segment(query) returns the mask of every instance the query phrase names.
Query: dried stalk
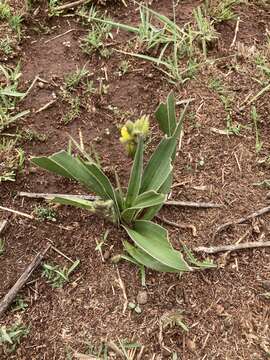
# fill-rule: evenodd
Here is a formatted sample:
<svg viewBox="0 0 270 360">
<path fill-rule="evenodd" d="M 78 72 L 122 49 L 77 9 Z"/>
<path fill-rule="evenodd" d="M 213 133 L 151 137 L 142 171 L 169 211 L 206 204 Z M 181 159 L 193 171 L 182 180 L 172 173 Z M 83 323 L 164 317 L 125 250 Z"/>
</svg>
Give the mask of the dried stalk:
<svg viewBox="0 0 270 360">
<path fill-rule="evenodd" d="M 209 254 L 214 254 L 220 252 L 231 251 L 235 251 L 239 250 L 257 248 L 266 247 L 270 247 L 270 241 L 266 241 L 262 242 L 263 241 L 259 241 L 257 242 L 250 242 L 238 244 L 222 245 L 219 246 L 207 247 L 202 246 L 192 249 L 196 252 L 203 252 Z"/>
<path fill-rule="evenodd" d="M 171 206 L 189 207 L 196 208 L 220 208 L 224 206 L 221 204 L 210 203 L 204 202 L 195 202 L 183 201 L 179 201 L 169 200 L 171 201 L 166 201 L 164 205 Z"/>
<path fill-rule="evenodd" d="M 270 206 L 267 206 L 252 213 L 248 215 L 237 220 L 220 225 L 217 229 L 214 237 L 221 231 L 222 231 L 230 226 L 240 224 L 245 222 L 248 220 L 253 219 L 257 217 L 265 214 L 269 212 L 270 210 Z"/>
<path fill-rule="evenodd" d="M 0 234 L 3 232 L 7 224 L 7 220 L 1 220 L 0 223 Z"/>
<path fill-rule="evenodd" d="M 39 265 L 43 259 L 45 255 L 50 248 L 50 244 L 41 252 L 37 254 L 33 260 L 28 266 L 14 285 L 0 302 L 0 317 L 2 316 L 4 312 L 5 312 L 16 297 L 18 293 L 21 289 L 26 283 L 33 272 Z"/>
</svg>

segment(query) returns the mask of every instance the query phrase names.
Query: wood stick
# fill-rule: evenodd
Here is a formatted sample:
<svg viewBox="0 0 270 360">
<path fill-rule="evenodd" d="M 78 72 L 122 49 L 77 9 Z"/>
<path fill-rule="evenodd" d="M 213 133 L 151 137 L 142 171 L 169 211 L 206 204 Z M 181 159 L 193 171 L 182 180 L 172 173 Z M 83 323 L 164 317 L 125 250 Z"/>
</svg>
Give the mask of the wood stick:
<svg viewBox="0 0 270 360">
<path fill-rule="evenodd" d="M 259 248 L 264 247 L 270 247 L 270 241 L 259 241 L 257 242 L 251 242 L 236 244 L 225 245 L 208 247 L 201 246 L 193 249 L 196 252 L 204 252 L 208 254 L 214 254 L 220 252 L 229 251 L 233 251 L 245 249 Z"/>
<path fill-rule="evenodd" d="M 52 193 L 53 194 L 46 193 L 42 193 L 22 192 L 18 192 L 17 195 L 19 196 L 31 198 L 39 198 L 48 200 L 52 200 L 53 198 L 58 197 L 70 198 L 70 197 L 89 200 L 94 201 L 100 199 L 96 196 L 90 195 L 62 194 Z M 194 207 L 197 208 L 220 208 L 224 206 L 222 204 L 218 204 L 202 202 L 177 201 L 176 201 L 170 200 L 172 201 L 166 201 L 164 205 L 171 206 Z"/>
<path fill-rule="evenodd" d="M 73 28 L 71 29 L 70 29 L 65 32 L 61 34 L 59 34 L 55 36 L 52 38 L 48 39 L 44 42 L 45 44 L 49 42 L 59 38 L 66 35 L 71 32 L 76 30 L 78 29 Z"/>
<path fill-rule="evenodd" d="M 171 201 L 166 201 L 164 205 L 169 206 L 179 206 L 184 207 L 203 208 L 220 208 L 224 206 L 221 204 L 210 203 L 204 202 L 195 202 L 183 201 L 179 201 L 169 200 Z"/>
<path fill-rule="evenodd" d="M 228 222 L 219 226 L 216 231 L 214 237 L 221 231 L 227 228 L 232 225 L 240 224 L 245 222 L 248 220 L 253 219 L 257 217 L 265 214 L 269 212 L 270 210 L 270 206 L 267 206 L 252 213 L 246 216 L 234 221 L 230 222 Z"/>
<path fill-rule="evenodd" d="M 192 233 L 192 234 L 195 238 L 197 235 L 197 231 L 195 226 L 191 224 L 179 224 L 175 222 L 169 220 L 163 217 L 156 215 L 155 217 L 164 223 L 169 225 L 172 226 L 183 229 L 187 229 L 187 228 L 191 229 Z"/>
<path fill-rule="evenodd" d="M 230 48 L 234 47 L 237 37 L 239 30 L 240 17 L 238 17 L 237 20 L 235 31 L 233 40 L 230 46 Z"/>
<path fill-rule="evenodd" d="M 250 105 L 260 97 L 266 92 L 270 90 L 270 83 L 269 83 L 254 96 L 249 100 L 250 95 L 247 97 L 241 105 L 239 109 L 240 112 L 244 110 L 245 107 Z"/>
<path fill-rule="evenodd" d="M 4 207 L 0 206 L 0 210 L 6 211 L 22 216 L 28 218 L 32 220 L 36 218 L 35 217 L 26 213 L 21 212 L 19 211 Z"/>
<path fill-rule="evenodd" d="M 8 222 L 6 221 L 8 220 L 1 220 L 0 223 L 0 234 L 3 232 Z"/>
<path fill-rule="evenodd" d="M 116 344 L 112 341 L 107 341 L 109 342 L 106 342 L 107 347 L 113 351 L 114 351 L 115 354 L 120 356 L 121 358 L 125 358 L 125 355 L 123 353 Z"/>
<path fill-rule="evenodd" d="M 56 197 L 70 198 L 71 197 L 76 198 L 89 200 L 94 201 L 99 199 L 98 197 L 91 195 L 80 195 L 70 194 L 72 195 L 65 194 L 61 194 L 51 193 L 53 194 L 45 193 L 41 193 L 23 192 L 18 192 L 17 195 L 20 196 L 24 197 L 51 200 Z"/>
<path fill-rule="evenodd" d="M 20 277 L 9 291 L 0 302 L 0 317 L 2 316 L 4 312 L 5 312 L 16 297 L 18 293 L 26 283 L 33 272 L 39 265 L 47 252 L 50 248 L 51 245 L 48 245 L 43 251 L 38 253 L 33 260 L 27 267 Z"/>
<path fill-rule="evenodd" d="M 37 113 L 41 112 L 47 109 L 57 101 L 55 100 L 56 99 L 52 100 L 47 103 L 41 107 L 37 110 L 34 112 Z"/>
<path fill-rule="evenodd" d="M 62 5 L 54 8 L 54 11 L 60 11 L 76 7 L 82 4 L 89 2 L 89 0 L 78 0 L 76 1 Z"/>
</svg>

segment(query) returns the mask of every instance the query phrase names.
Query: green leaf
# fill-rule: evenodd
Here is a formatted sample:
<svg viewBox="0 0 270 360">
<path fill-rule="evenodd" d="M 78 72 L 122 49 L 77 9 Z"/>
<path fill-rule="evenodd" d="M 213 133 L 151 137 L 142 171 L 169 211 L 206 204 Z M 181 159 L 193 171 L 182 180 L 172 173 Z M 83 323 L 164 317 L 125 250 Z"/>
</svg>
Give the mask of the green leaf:
<svg viewBox="0 0 270 360">
<path fill-rule="evenodd" d="M 142 179 L 142 183 L 140 193 L 147 192 L 145 191 L 152 190 L 157 191 L 166 180 L 172 170 L 171 161 L 171 156 L 175 150 L 176 144 L 176 140 L 174 137 L 162 139 L 160 143 L 155 151 L 152 155 L 144 171 Z"/>
<path fill-rule="evenodd" d="M 52 199 L 52 202 L 58 203 L 64 205 L 68 205 L 80 208 L 85 209 L 93 213 L 102 215 L 102 216 L 111 218 L 109 219 L 113 221 L 114 221 L 114 215 L 113 200 L 109 200 L 103 201 L 102 200 L 90 201 L 83 199 L 70 196 L 71 197 L 56 197 Z"/>
<path fill-rule="evenodd" d="M 172 92 L 168 95 L 166 104 L 162 103 L 159 105 L 155 113 L 156 118 L 159 124 L 160 129 L 169 137 L 173 135 L 176 128 L 175 104 L 175 101 L 173 93 Z"/>
<path fill-rule="evenodd" d="M 108 178 L 100 168 L 94 163 L 89 164 L 85 162 L 79 158 L 79 160 L 83 165 L 87 167 L 91 174 L 93 174 L 100 184 L 104 190 L 106 195 L 105 197 L 110 199 L 113 200 L 116 210 L 117 211 L 119 211 L 118 206 L 118 202 L 117 197 L 115 193 L 115 191 L 109 179 Z"/>
<path fill-rule="evenodd" d="M 55 173 L 62 176 L 77 180 L 78 182 L 82 184 L 88 189 L 95 192 L 96 194 L 105 199 L 110 198 L 102 184 L 98 178 L 94 175 L 93 170 L 88 167 L 82 162 L 78 159 L 72 156 L 65 151 L 61 151 L 48 157 L 33 158 L 32 161 L 35 164 L 45 169 Z"/>
<path fill-rule="evenodd" d="M 92 20 L 103 23 L 107 24 L 120 29 L 125 30 L 130 32 L 139 33 L 139 28 L 133 27 L 129 25 L 124 24 L 115 22 L 110 20 L 105 19 L 105 20 L 99 18 L 93 17 Z"/>
<path fill-rule="evenodd" d="M 201 261 L 197 260 L 191 251 L 191 250 L 188 249 L 186 245 L 183 245 L 183 248 L 187 258 L 188 262 L 200 269 L 204 269 L 215 268 L 218 266 L 214 264 L 212 260 L 206 260 L 208 259 Z"/>
<path fill-rule="evenodd" d="M 138 211 L 136 210 L 142 210 L 146 208 L 163 204 L 165 200 L 165 196 L 164 194 L 160 194 L 154 191 L 148 191 L 138 196 L 135 202 L 131 208 L 128 208 L 123 211 L 121 215 L 122 219 L 128 223 L 130 223 L 132 219 Z"/>
<path fill-rule="evenodd" d="M 131 207 L 139 194 L 141 183 L 143 168 L 143 155 L 144 147 L 143 138 L 141 137 L 140 136 L 139 140 L 131 172 L 127 191 L 126 202 L 126 207 Z"/>
<path fill-rule="evenodd" d="M 42 168 L 61 176 L 66 177 L 71 179 L 73 178 L 71 174 L 67 172 L 64 168 L 55 162 L 53 161 L 52 157 L 48 157 L 42 156 L 40 157 L 35 157 L 31 159 L 31 162 L 36 165 Z"/>
<path fill-rule="evenodd" d="M 179 271 L 165 265 L 164 265 L 152 257 L 142 250 L 132 245 L 126 241 L 124 241 L 123 244 L 125 249 L 135 262 L 140 264 L 146 267 L 157 271 L 164 272 L 174 272 L 172 273 L 179 272 Z"/>
<path fill-rule="evenodd" d="M 162 203 L 149 208 L 146 210 L 141 218 L 141 219 L 146 220 L 152 220 L 162 207 L 164 203 Z M 170 191 L 173 179 L 173 177 L 172 172 L 171 172 L 168 177 L 162 185 L 158 190 L 159 193 L 167 195 Z M 166 197 L 165 195 L 165 199 L 166 201 Z"/>
<path fill-rule="evenodd" d="M 14 90 L 6 88 L 7 89 L 0 89 L 0 96 L 2 95 L 6 96 L 15 97 L 22 97 L 26 94 L 19 92 L 18 92 Z"/>
<path fill-rule="evenodd" d="M 141 220 L 135 221 L 132 229 L 125 226 L 123 226 L 132 240 L 134 241 L 136 245 L 149 255 L 164 265 L 179 271 L 190 271 L 191 269 L 183 259 L 182 254 L 174 249 L 172 247 L 168 240 L 168 234 L 166 230 L 160 226 L 156 224 L 149 221 Z"/>
</svg>

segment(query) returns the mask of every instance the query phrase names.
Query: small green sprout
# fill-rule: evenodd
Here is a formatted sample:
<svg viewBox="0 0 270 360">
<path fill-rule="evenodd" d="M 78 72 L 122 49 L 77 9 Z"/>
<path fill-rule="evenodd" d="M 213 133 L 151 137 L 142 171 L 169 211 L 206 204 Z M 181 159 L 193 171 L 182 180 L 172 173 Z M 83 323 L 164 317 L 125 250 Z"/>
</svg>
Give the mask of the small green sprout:
<svg viewBox="0 0 270 360">
<path fill-rule="evenodd" d="M 45 264 L 43 265 L 43 269 L 42 276 L 47 278 L 49 282 L 52 286 L 54 288 L 61 288 L 63 287 L 65 283 L 69 281 L 69 277 L 75 270 L 79 265 L 80 264 L 80 260 L 76 260 L 69 268 L 66 267 L 60 268 L 59 265 L 55 265 Z"/>
<path fill-rule="evenodd" d="M 28 328 L 24 325 L 20 323 L 15 323 L 15 324 L 9 327 L 3 326 L 0 327 L 0 345 L 3 345 L 4 349 L 9 353 L 15 351 L 16 347 L 20 344 L 22 337 L 25 337 L 29 332 L 29 328 Z"/>
<path fill-rule="evenodd" d="M 34 211 L 37 217 L 42 220 L 46 220 L 55 222 L 56 220 L 56 216 L 57 216 L 56 212 L 52 209 L 48 207 L 37 206 Z"/>
<path fill-rule="evenodd" d="M 2 255 L 4 253 L 5 243 L 3 239 L 1 237 L 0 240 L 0 255 Z"/>
</svg>

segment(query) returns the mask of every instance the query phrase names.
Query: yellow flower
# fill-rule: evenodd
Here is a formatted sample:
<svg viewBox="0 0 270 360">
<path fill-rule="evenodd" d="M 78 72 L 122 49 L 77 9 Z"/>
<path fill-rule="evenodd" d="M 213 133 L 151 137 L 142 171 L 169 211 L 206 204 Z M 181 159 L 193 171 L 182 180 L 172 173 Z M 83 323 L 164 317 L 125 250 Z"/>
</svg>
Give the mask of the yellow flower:
<svg viewBox="0 0 270 360">
<path fill-rule="evenodd" d="M 133 136 L 129 133 L 127 127 L 125 126 L 124 125 L 121 129 L 121 134 L 120 141 L 121 143 L 125 143 L 133 140 Z"/>
<path fill-rule="evenodd" d="M 149 116 L 145 115 L 144 114 L 141 118 L 137 119 L 135 123 L 134 124 L 134 131 L 137 133 L 135 134 L 141 135 L 145 137 L 148 135 L 149 131 Z"/>
<path fill-rule="evenodd" d="M 145 139 L 149 133 L 149 116 L 143 115 L 142 117 L 138 119 L 134 122 L 128 120 L 125 124 L 121 129 L 121 133 L 120 142 L 125 145 L 126 151 L 127 151 L 129 156 L 134 157 L 135 151 L 136 153 L 137 144 L 139 137 L 143 137 Z"/>
</svg>

